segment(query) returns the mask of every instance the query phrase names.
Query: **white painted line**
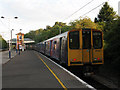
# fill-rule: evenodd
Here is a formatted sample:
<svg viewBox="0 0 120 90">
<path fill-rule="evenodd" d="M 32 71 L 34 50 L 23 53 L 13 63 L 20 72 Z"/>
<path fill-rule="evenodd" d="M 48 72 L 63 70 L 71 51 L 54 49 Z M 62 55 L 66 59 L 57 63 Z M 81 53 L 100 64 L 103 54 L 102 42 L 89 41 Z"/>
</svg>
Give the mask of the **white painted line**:
<svg viewBox="0 0 120 90">
<path fill-rule="evenodd" d="M 49 58 L 40 53 L 38 53 L 45 57 L 49 60 L 55 64 L 68 73 L 72 76 L 74 77 L 84 85 L 92 90 L 98 90 L 96 89 L 81 79 L 66 69 L 55 62 L 53 61 Z"/>
</svg>

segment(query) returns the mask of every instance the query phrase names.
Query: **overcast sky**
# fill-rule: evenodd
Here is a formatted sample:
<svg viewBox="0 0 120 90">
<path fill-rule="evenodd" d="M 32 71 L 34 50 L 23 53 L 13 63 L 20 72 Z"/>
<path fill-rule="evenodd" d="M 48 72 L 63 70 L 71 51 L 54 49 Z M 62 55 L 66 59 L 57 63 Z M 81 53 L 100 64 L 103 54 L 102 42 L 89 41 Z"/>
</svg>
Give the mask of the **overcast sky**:
<svg viewBox="0 0 120 90">
<path fill-rule="evenodd" d="M 25 33 L 29 32 L 31 30 L 36 30 L 40 28 L 46 28 L 46 24 L 47 25 L 53 26 L 56 21 L 60 22 L 64 22 L 68 24 L 69 22 L 74 20 L 77 19 L 84 14 L 97 6 L 103 2 L 108 1 L 108 3 L 112 8 L 113 6 L 114 12 L 115 10 L 118 15 L 118 1 L 120 1 L 120 0 L 83 0 L 0 0 L 0 17 L 2 16 L 6 17 L 4 19 L 0 18 L 0 33 L 3 37 L 3 38 L 7 40 L 10 39 L 10 30 L 13 29 L 14 29 L 13 34 L 13 38 L 16 38 L 16 36 L 15 34 L 19 32 L 20 29 L 22 29 L 22 32 Z M 94 20 L 94 19 L 97 15 L 102 6 L 98 8 L 86 15 L 85 16 L 89 17 L 93 22 Z M 91 3 L 69 18 L 65 20 L 63 20 L 80 8 L 89 2 L 92 1 Z M 14 19 L 15 16 L 19 17 L 17 18 L 19 19 Z"/>
</svg>

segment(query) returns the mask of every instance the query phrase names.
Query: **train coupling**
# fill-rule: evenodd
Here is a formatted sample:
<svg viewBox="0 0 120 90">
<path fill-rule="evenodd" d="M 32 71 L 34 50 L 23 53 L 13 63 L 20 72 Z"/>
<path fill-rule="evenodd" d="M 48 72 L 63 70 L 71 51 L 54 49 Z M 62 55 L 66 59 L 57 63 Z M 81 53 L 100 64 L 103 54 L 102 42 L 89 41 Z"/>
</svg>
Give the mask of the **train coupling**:
<svg viewBox="0 0 120 90">
<path fill-rule="evenodd" d="M 85 74 L 84 72 L 84 76 L 89 77 L 95 74 L 93 73 L 95 72 L 86 72 Z"/>
</svg>

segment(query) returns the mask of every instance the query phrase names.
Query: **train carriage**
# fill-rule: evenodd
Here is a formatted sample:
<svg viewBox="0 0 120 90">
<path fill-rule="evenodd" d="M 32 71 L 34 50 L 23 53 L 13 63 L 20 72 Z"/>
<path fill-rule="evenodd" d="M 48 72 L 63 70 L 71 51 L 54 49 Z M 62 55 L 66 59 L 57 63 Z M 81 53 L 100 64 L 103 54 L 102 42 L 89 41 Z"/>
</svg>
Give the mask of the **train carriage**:
<svg viewBox="0 0 120 90">
<path fill-rule="evenodd" d="M 39 45 L 39 48 L 43 48 L 39 51 L 51 57 L 57 59 L 55 60 L 59 60 L 60 63 L 64 63 L 68 66 L 91 66 L 91 67 L 96 65 L 96 66 L 100 65 L 104 63 L 103 56 L 103 34 L 100 30 L 90 29 L 85 29 L 87 28 L 79 30 L 74 30 L 68 31 L 62 34 L 58 35 L 54 37 L 44 41 L 40 43 L 39 44 L 43 43 L 41 44 L 43 45 Z"/>
</svg>

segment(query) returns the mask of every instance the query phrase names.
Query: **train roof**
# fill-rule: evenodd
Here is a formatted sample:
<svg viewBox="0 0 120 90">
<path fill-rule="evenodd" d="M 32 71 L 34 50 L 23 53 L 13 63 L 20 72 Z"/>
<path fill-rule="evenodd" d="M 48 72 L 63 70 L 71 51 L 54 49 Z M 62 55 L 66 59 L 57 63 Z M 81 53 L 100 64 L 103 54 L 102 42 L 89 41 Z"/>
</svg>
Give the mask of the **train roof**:
<svg viewBox="0 0 120 90">
<path fill-rule="evenodd" d="M 44 41 L 43 42 L 43 43 L 47 41 L 53 40 L 55 38 L 59 38 L 64 36 L 68 36 L 67 35 L 69 31 L 68 31 L 66 32 L 65 32 L 56 36 L 53 37 Z M 42 42 L 41 41 L 41 43 L 42 43 Z"/>
<path fill-rule="evenodd" d="M 39 42 L 39 44 L 43 44 L 44 42 L 52 40 L 56 38 L 61 38 L 59 37 L 67 36 L 68 32 L 73 31 L 75 30 L 69 30 L 71 31 L 67 31 L 61 34 L 60 34 L 48 39 L 41 42 Z M 100 31 L 100 30 L 89 28 L 83 28 L 80 30 L 89 30 L 87 31 L 91 30 L 95 30 Z"/>
</svg>

